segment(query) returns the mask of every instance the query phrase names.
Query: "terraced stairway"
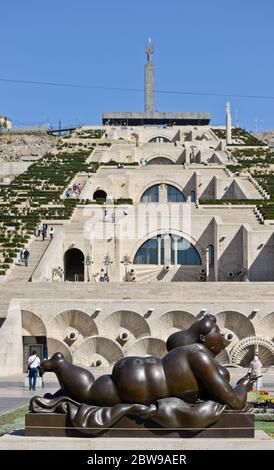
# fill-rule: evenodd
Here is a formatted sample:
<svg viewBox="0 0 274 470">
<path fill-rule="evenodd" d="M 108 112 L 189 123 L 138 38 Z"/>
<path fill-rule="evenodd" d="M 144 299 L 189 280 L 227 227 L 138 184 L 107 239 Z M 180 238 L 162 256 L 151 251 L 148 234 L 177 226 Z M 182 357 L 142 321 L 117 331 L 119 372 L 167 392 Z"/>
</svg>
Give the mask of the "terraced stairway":
<svg viewBox="0 0 274 470">
<path fill-rule="evenodd" d="M 243 221 L 249 224 L 254 229 L 261 229 L 260 222 L 254 212 L 254 207 L 249 207 L 245 206 L 240 208 L 236 206 L 230 205 L 222 205 L 216 206 L 204 205 L 200 207 L 200 214 L 216 216 L 220 216 L 223 223 L 231 223 L 233 220 L 233 224 L 237 224 L 242 225 Z M 267 230 L 267 225 L 263 228 Z"/>
<path fill-rule="evenodd" d="M 248 198 L 249 199 L 255 199 L 253 200 L 259 199 L 263 199 L 263 197 L 261 194 L 252 182 L 252 181 L 249 180 L 247 176 L 242 176 L 238 177 L 234 177 L 235 180 L 239 187 Z"/>
<path fill-rule="evenodd" d="M 41 237 L 34 239 L 30 244 L 28 248 L 30 254 L 28 267 L 25 267 L 24 264 L 18 261 L 8 276 L 8 281 L 13 281 L 17 282 L 24 281 L 31 281 L 31 276 L 33 272 L 38 264 L 41 258 L 47 249 L 50 243 L 50 239 L 46 239 L 44 242 Z"/>
<path fill-rule="evenodd" d="M 51 241 L 48 237 L 43 242 L 42 237 L 35 237 L 28 246 L 28 249 L 30 253 L 29 262 L 28 267 L 25 267 L 23 263 L 19 262 L 16 264 L 8 276 L 7 281 L 10 282 L 24 282 L 31 281 L 31 277 L 33 273 L 47 249 Z M 56 236 L 61 229 L 61 226 L 55 226 L 53 223 L 49 226 L 54 228 L 54 236 Z"/>
</svg>

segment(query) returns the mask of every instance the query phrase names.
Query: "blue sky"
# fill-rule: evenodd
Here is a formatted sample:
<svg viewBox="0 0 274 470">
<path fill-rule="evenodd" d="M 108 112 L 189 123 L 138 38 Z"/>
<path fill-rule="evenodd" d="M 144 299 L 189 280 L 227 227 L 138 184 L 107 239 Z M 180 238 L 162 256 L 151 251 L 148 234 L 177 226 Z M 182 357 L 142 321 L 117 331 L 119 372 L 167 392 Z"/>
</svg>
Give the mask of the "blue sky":
<svg viewBox="0 0 274 470">
<path fill-rule="evenodd" d="M 225 104 L 228 99 L 231 103 L 233 124 L 235 124 L 235 110 L 238 110 L 239 124 L 247 129 L 255 130 L 257 118 L 257 129 L 274 129 L 274 99 L 251 99 L 230 97 L 229 94 L 244 95 L 274 96 L 273 26 L 274 0 L 168 0 L 103 0 L 40 0 L 1 0 L 0 18 L 1 46 L 0 79 L 9 79 L 78 84 L 94 86 L 143 89 L 145 56 L 144 49 L 147 38 L 151 36 L 154 46 L 155 90 L 224 94 L 225 96 L 211 96 L 155 93 L 155 108 L 159 111 L 207 111 L 212 113 L 212 124 L 223 124 L 225 119 Z M 0 80 L 0 112 L 13 120 L 15 125 L 26 123 L 36 124 L 46 122 L 57 123 L 59 119 L 63 122 L 100 123 L 102 111 L 144 111 L 144 97 L 142 92 L 136 92 L 47 86 L 28 84 L 8 83 Z"/>
</svg>

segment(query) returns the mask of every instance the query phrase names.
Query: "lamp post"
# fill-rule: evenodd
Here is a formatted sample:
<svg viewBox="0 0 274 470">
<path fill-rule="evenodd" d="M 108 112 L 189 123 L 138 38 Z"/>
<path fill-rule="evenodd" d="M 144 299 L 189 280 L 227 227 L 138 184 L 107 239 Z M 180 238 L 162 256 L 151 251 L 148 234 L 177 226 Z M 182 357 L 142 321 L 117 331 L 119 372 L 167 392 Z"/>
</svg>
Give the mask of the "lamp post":
<svg viewBox="0 0 274 470">
<path fill-rule="evenodd" d="M 125 279 L 127 283 L 127 268 L 131 263 L 132 265 L 132 261 L 131 261 L 129 256 L 127 254 L 125 255 L 124 256 L 121 262 L 123 265 L 124 263 L 125 269 Z"/>
</svg>

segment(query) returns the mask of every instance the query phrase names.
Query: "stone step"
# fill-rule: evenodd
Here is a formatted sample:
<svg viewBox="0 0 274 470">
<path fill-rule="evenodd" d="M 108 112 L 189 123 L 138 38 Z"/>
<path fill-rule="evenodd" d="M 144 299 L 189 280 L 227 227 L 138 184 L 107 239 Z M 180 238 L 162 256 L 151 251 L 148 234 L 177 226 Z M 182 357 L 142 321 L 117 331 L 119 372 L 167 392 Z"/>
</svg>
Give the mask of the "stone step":
<svg viewBox="0 0 274 470">
<path fill-rule="evenodd" d="M 44 242 L 40 239 L 37 238 L 33 240 L 28 248 L 30 254 L 28 267 L 25 267 L 23 263 L 17 262 L 15 266 L 8 276 L 8 281 L 23 281 L 21 280 L 27 281 L 30 279 L 32 274 L 50 243 L 50 240 L 45 240 Z"/>
<path fill-rule="evenodd" d="M 252 181 L 249 180 L 248 177 L 238 177 L 240 178 L 235 178 L 240 188 L 243 189 L 248 199 L 262 199 L 262 195 L 261 194 L 255 186 Z"/>
<path fill-rule="evenodd" d="M 124 299 L 138 299 L 138 301 L 143 301 L 143 299 L 153 299 L 157 302 L 166 301 L 173 298 L 177 302 L 193 301 L 198 302 L 212 302 L 212 293 L 214 290 L 214 301 L 228 301 L 235 302 L 235 299 L 239 299 L 239 302 L 254 302 L 254 307 L 257 302 L 274 302 L 273 282 L 264 282 L 256 283 L 256 290 L 253 283 L 233 282 L 208 282 L 204 283 L 196 282 L 181 282 L 179 287 L 177 283 L 162 283 L 159 290 L 159 282 L 151 282 L 143 283 L 141 289 L 139 283 L 118 283 L 114 282 L 106 283 L 93 282 L 79 283 L 42 283 L 20 282 L 3 283 L 4 288 L 0 289 L 0 302 L 7 303 L 9 299 L 47 299 L 48 301 L 73 300 L 86 300 L 95 299 L 103 302 Z"/>
<path fill-rule="evenodd" d="M 48 247 L 51 241 L 48 237 L 43 242 L 42 237 L 33 237 L 28 246 L 28 249 L 30 253 L 28 268 L 19 260 L 9 274 L 7 278 L 8 282 L 14 281 L 18 282 L 23 281 L 29 281 L 34 271 L 39 263 L 41 259 Z M 55 231 L 54 236 L 61 230 L 61 226 L 56 226 L 52 225 Z"/>
</svg>

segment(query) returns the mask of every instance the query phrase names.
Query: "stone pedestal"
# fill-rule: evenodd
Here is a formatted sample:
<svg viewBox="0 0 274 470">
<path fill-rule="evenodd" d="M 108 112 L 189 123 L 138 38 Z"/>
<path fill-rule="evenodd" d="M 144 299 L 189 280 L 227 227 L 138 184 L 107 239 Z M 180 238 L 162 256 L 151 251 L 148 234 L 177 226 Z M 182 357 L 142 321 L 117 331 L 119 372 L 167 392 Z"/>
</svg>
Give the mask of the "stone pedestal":
<svg viewBox="0 0 274 470">
<path fill-rule="evenodd" d="M 151 421 L 145 423 L 138 419 L 124 417 L 120 420 L 111 428 L 103 429 L 92 436 L 79 432 L 72 424 L 68 416 L 61 414 L 56 414 L 28 413 L 25 417 L 25 435 L 27 436 L 86 437 L 118 437 L 159 438 L 159 437 L 172 438 L 254 438 L 254 414 L 248 413 L 242 413 L 231 411 L 227 411 L 221 417 L 217 423 L 210 427 L 205 429 L 196 429 L 192 431 L 181 429 L 174 429 L 164 428 Z"/>
</svg>

